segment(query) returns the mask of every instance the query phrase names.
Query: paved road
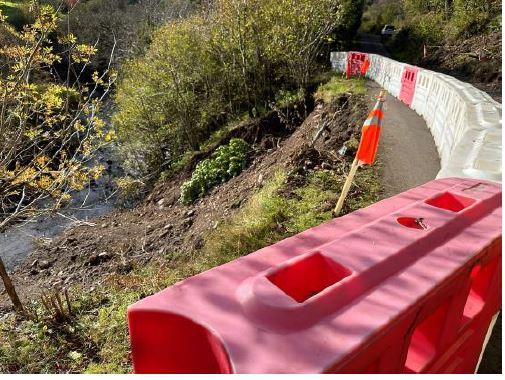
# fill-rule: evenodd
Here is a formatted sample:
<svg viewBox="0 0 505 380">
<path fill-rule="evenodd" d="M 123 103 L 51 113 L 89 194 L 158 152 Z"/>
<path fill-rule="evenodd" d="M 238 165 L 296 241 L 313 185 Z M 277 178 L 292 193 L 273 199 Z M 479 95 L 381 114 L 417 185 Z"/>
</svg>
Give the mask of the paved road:
<svg viewBox="0 0 505 380">
<path fill-rule="evenodd" d="M 387 198 L 435 179 L 440 167 L 440 162 L 436 146 L 423 118 L 388 93 L 384 107 L 384 123 L 379 144 L 378 157 L 382 165 L 381 175 L 384 188 L 383 198 Z M 370 109 L 375 101 L 373 98 L 378 94 L 381 87 L 374 82 L 369 82 L 367 85 L 370 96 Z"/>
<path fill-rule="evenodd" d="M 378 35 L 362 33 L 359 33 L 357 37 L 356 43 L 360 51 L 375 54 L 379 54 L 388 57 L 390 56 L 381 41 L 381 37 Z"/>
<path fill-rule="evenodd" d="M 384 127 L 381 134 L 378 156 L 383 165 L 382 170 L 384 189 L 384 198 L 390 197 L 416 186 L 423 184 L 435 178 L 440 168 L 438 152 L 430 132 L 423 118 L 388 93 L 385 105 Z M 381 42 L 380 36 L 369 34 L 359 34 L 357 44 L 361 51 L 389 56 Z M 368 95 L 376 97 L 381 87 L 374 82 L 368 82 Z M 375 101 L 371 99 L 371 104 Z"/>
<path fill-rule="evenodd" d="M 440 168 L 438 155 L 434 141 L 423 119 L 412 110 L 395 98 L 389 95 L 386 99 L 384 117 L 384 126 L 381 132 L 381 138 L 379 146 L 378 156 L 383 165 L 382 170 L 382 176 L 384 188 L 384 199 L 406 190 L 434 179 Z M 485 350 L 478 372 L 490 374 L 502 373 L 501 354 L 502 350 L 501 333 L 502 319 L 500 314 Z M 360 34 L 357 41 L 358 49 L 363 52 L 379 54 L 389 56 L 382 44 L 379 36 L 367 34 Z M 368 89 L 368 95 L 376 95 L 381 87 L 374 82 L 369 82 Z M 370 109 L 374 101 L 370 100 Z"/>
</svg>

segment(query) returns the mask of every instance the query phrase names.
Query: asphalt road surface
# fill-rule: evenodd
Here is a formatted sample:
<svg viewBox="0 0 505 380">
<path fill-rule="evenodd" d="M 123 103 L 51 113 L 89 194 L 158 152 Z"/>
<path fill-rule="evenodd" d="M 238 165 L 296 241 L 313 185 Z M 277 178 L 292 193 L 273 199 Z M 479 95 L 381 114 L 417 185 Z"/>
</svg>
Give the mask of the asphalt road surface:
<svg viewBox="0 0 505 380">
<path fill-rule="evenodd" d="M 423 118 L 388 93 L 384 106 L 384 118 L 378 152 L 378 158 L 381 163 L 381 174 L 384 190 L 383 197 L 387 198 L 435 179 L 440 167 L 440 162 L 437 150 L 432 136 Z M 380 86 L 371 80 L 367 85 L 370 98 L 370 109 L 375 101 L 376 96 L 380 90 Z"/>
<path fill-rule="evenodd" d="M 385 101 L 384 124 L 379 145 L 378 157 L 382 164 L 382 176 L 384 188 L 384 198 L 390 197 L 409 189 L 423 184 L 435 178 L 440 168 L 440 162 L 437 149 L 432 136 L 423 118 L 394 97 L 388 94 Z M 381 41 L 380 36 L 369 34 L 359 34 L 357 44 L 360 51 L 389 56 Z M 371 108 L 376 96 L 380 90 L 380 86 L 371 80 L 368 85 L 368 93 L 371 99 Z"/>
<path fill-rule="evenodd" d="M 424 119 L 391 95 L 387 95 L 384 114 L 384 123 L 379 144 L 378 157 L 382 164 L 382 177 L 384 188 L 383 198 L 390 197 L 411 188 L 433 180 L 440 169 L 440 164 L 436 146 Z M 502 362 L 501 358 L 502 348 L 501 335 L 502 319 L 500 313 L 491 335 L 477 372 L 491 374 L 502 373 Z M 380 36 L 368 34 L 359 34 L 356 43 L 359 50 L 363 52 L 378 54 L 389 56 L 381 42 Z M 368 82 L 368 93 L 370 97 L 370 110 L 376 100 L 372 98 L 378 94 L 380 86 L 374 82 Z"/>
</svg>

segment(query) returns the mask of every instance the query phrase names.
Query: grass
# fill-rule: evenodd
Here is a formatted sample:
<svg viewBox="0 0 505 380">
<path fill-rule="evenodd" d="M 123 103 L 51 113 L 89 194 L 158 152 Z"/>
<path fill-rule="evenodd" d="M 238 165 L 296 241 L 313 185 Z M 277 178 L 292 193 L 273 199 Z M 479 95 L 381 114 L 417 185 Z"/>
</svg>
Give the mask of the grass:
<svg viewBox="0 0 505 380">
<path fill-rule="evenodd" d="M 334 74 L 331 78 L 327 83 L 320 85 L 314 95 L 316 100 L 321 100 L 327 103 L 331 101 L 332 98 L 339 95 L 343 93 L 362 94 L 366 94 L 366 86 L 365 88 L 366 79 L 361 77 L 355 77 L 348 79 L 343 78 L 340 74 Z"/>
<path fill-rule="evenodd" d="M 115 274 L 106 279 L 100 288 L 91 292 L 75 287 L 70 290 L 74 315 L 70 321 L 55 323 L 46 317 L 36 322 L 17 319 L 15 315 L 8 314 L 0 318 L 0 373 L 130 373 L 131 369 L 126 312 L 128 305 L 188 277 L 230 261 L 331 219 L 331 213 L 344 182 L 345 177 L 329 170 L 306 171 L 293 181 L 294 176 L 281 169 L 265 182 L 264 186 L 249 198 L 232 217 L 222 222 L 206 236 L 203 247 L 189 255 L 170 255 L 136 267 L 129 274 Z M 372 167 L 367 166 L 359 170 L 343 209 L 344 214 L 377 202 L 381 188 L 377 163 Z M 364 91 L 364 81 L 360 79 L 344 80 L 333 76 L 328 84 L 319 86 L 318 92 L 320 97 L 331 96 L 350 91 L 357 93 Z M 345 161 L 341 169 L 345 173 L 349 171 L 350 162 Z M 40 305 L 34 304 L 39 311 L 39 315 L 43 315 Z"/>
<path fill-rule="evenodd" d="M 203 254 L 196 263 L 197 271 L 204 270 L 210 262 L 212 267 L 219 265 L 269 245 L 327 221 L 332 218 L 331 213 L 346 178 L 336 175 L 330 170 L 317 170 L 308 174 L 304 185 L 292 190 L 293 195 L 289 197 L 282 195 L 282 191 L 285 187 L 289 176 L 283 171 L 277 172 L 269 182 L 244 205 L 234 217 L 218 226 L 214 231 L 207 236 L 203 250 Z M 382 189 L 377 168 L 366 166 L 359 171 L 343 210 L 343 214 L 365 207 L 379 200 L 380 193 Z"/>
<path fill-rule="evenodd" d="M 37 322 L 17 320 L 12 313 L 0 319 L 0 373 L 74 373 L 78 372 L 95 373 L 127 373 L 132 371 L 129 356 L 129 342 L 126 317 L 126 310 L 129 305 L 178 281 L 239 257 L 331 219 L 331 210 L 345 179 L 325 169 L 308 173 L 304 185 L 290 189 L 294 195 L 287 197 L 281 191 L 288 186 L 288 174 L 284 171 L 279 171 L 255 194 L 249 199 L 233 217 L 223 222 L 206 237 L 204 247 L 190 256 L 166 258 L 143 267 L 136 267 L 131 273 L 111 276 L 100 289 L 90 293 L 74 287 L 71 292 L 74 317 L 66 323 L 56 323 L 46 320 Z M 378 200 L 380 188 L 376 169 L 367 167 L 360 170 L 343 211 L 348 212 L 365 206 Z"/>
<path fill-rule="evenodd" d="M 146 296 L 167 287 L 180 279 L 178 272 L 159 264 L 136 268 L 132 273 L 125 275 L 116 275 L 107 279 L 102 289 L 91 292 L 74 287 L 71 292 L 74 317 L 69 321 L 57 323 L 49 319 L 42 319 L 37 322 L 17 319 L 13 313 L 0 318 L 0 373 L 131 373 L 129 354 L 129 342 L 126 318 L 126 310 L 129 305 Z M 38 305 L 39 315 L 43 315 L 42 309 Z"/>
</svg>

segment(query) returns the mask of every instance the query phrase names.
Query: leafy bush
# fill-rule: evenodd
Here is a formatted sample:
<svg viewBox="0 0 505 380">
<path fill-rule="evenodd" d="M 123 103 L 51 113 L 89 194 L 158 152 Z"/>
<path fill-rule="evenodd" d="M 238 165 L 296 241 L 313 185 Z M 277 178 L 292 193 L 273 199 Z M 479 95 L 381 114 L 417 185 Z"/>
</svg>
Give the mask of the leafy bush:
<svg viewBox="0 0 505 380">
<path fill-rule="evenodd" d="M 221 146 L 212 154 L 211 158 L 203 160 L 198 164 L 189 181 L 184 182 L 181 188 L 181 201 L 187 204 L 206 194 L 211 189 L 217 185 L 225 182 L 231 178 L 237 176 L 245 168 L 250 147 L 243 139 L 230 139 L 230 144 Z"/>
<path fill-rule="evenodd" d="M 59 15 L 51 6 L 43 5 L 36 10 L 34 23 L 25 27 L 21 33 L 15 33 L 0 12 L 0 27 L 16 35 L 18 43 L 0 46 L 0 62 L 5 62 L 4 75 L 0 77 L 0 87 L 5 89 L 0 104 L 1 109 L 0 120 L 0 231 L 11 223 L 27 218 L 33 218 L 48 211 L 51 206 L 57 209 L 70 199 L 72 192 L 81 190 L 100 176 L 105 167 L 96 161 L 95 152 L 115 138 L 113 133 L 97 115 L 103 98 L 114 81 L 114 77 L 94 75 L 92 82 L 84 83 L 68 80 L 64 83 L 51 69 L 63 59 L 54 49 L 51 36 L 56 37 Z M 65 57 L 71 56 L 73 62 L 69 68 L 69 72 L 81 71 L 96 52 L 93 46 L 77 44 L 72 34 L 57 36 L 60 44 L 66 47 Z M 103 96 L 97 96 L 98 90 Z"/>
<path fill-rule="evenodd" d="M 291 105 L 304 100 L 305 93 L 301 88 L 295 91 L 281 90 L 276 94 L 275 99 L 275 103 L 276 107 L 282 108 L 283 107 L 287 107 Z"/>
<path fill-rule="evenodd" d="M 320 85 L 314 95 L 315 100 L 321 100 L 327 103 L 331 101 L 333 97 L 337 96 L 344 93 L 360 94 L 364 94 L 366 91 L 365 82 L 366 84 L 366 79 L 362 77 L 356 77 L 348 79 L 343 78 L 339 75 L 333 75 L 329 81 L 325 83 Z"/>
<path fill-rule="evenodd" d="M 197 150 L 207 127 L 218 119 L 220 113 L 226 106 L 225 101 L 215 83 L 219 83 L 220 69 L 210 57 L 208 49 L 209 39 L 206 27 L 201 18 L 193 17 L 168 24 L 155 33 L 153 42 L 145 57 L 134 59 L 124 64 L 121 77 L 121 82 L 117 89 L 116 98 L 118 109 L 113 118 L 113 122 L 123 143 L 123 150 L 128 162 L 128 156 L 135 155 L 131 161 L 145 163 L 145 167 L 136 167 L 142 174 L 176 161 L 188 149 Z"/>
<path fill-rule="evenodd" d="M 220 126 L 247 113 L 251 117 L 257 116 L 274 102 L 279 90 L 297 90 L 306 86 L 310 78 L 320 70 L 321 62 L 328 64 L 326 49 L 335 41 L 335 33 L 348 35 L 344 31 L 354 30 L 359 22 L 362 1 L 340 0 L 280 0 L 274 2 L 270 0 L 217 0 L 200 14 L 188 18 L 169 22 L 154 33 L 152 43 L 144 56 L 132 60 L 122 66 L 116 99 L 118 110 L 113 120 L 125 147 L 132 146 L 145 163 L 142 173 L 164 170 L 175 162 L 188 150 L 195 150 Z M 126 159 L 125 162 L 139 161 Z"/>
<path fill-rule="evenodd" d="M 457 33 L 464 36 L 469 36 L 477 34 L 485 30 L 489 23 L 496 18 L 496 16 L 501 14 L 501 1 L 495 0 L 455 0 L 453 5 L 454 9 L 453 23 L 456 28 Z"/>
<path fill-rule="evenodd" d="M 0 10 L 7 19 L 6 21 L 20 31 L 24 26 L 33 21 L 30 16 L 28 2 L 17 0 L 0 0 Z"/>
</svg>

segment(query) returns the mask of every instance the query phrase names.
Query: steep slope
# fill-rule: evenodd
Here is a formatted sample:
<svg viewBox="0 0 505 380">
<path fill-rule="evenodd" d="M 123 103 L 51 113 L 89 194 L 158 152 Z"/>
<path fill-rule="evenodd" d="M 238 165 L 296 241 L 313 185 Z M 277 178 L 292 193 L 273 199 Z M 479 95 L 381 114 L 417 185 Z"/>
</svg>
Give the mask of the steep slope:
<svg viewBox="0 0 505 380">
<path fill-rule="evenodd" d="M 40 247 L 13 275 L 23 297 L 33 298 L 42 290 L 50 288 L 54 289 L 80 284 L 86 287 L 94 287 L 109 277 L 127 273 L 153 259 L 170 260 L 175 257 L 193 255 L 203 247 L 206 236 L 221 223 L 232 218 L 249 199 L 256 193 L 281 169 L 289 175 L 283 190 L 283 196 L 295 196 L 292 191 L 306 184 L 309 173 L 323 171 L 335 176 L 338 187 L 343 181 L 347 166 L 354 151 L 349 149 L 346 157 L 339 156 L 338 151 L 346 141 L 355 142 L 368 108 L 365 96 L 348 94 L 340 94 L 328 104 L 318 103 L 312 113 L 301 123 L 303 110 L 291 109 L 291 116 L 287 119 L 274 111 L 262 118 L 243 123 L 226 134 L 215 146 L 225 143 L 232 137 L 242 137 L 254 146 L 254 152 L 249 165 L 240 175 L 214 189 L 210 194 L 191 205 L 184 205 L 179 202 L 180 186 L 190 173 L 196 160 L 192 160 L 185 170 L 167 182 L 160 183 L 144 203 L 132 210 L 120 210 L 91 222 L 69 230 L 46 245 Z M 353 196 L 368 192 L 367 188 L 353 188 Z M 325 129 L 318 140 L 311 146 L 314 137 L 324 124 Z M 323 206 L 327 214 L 331 209 L 333 201 Z M 197 154 L 199 159 L 209 154 L 209 152 Z M 282 237 L 290 233 L 284 230 Z"/>
</svg>

